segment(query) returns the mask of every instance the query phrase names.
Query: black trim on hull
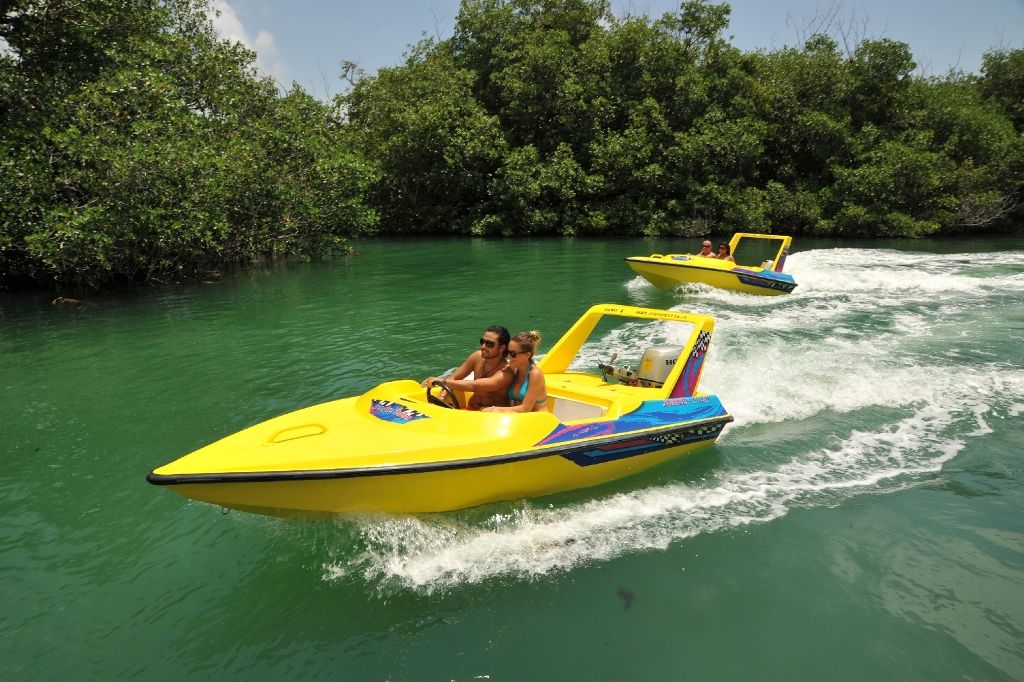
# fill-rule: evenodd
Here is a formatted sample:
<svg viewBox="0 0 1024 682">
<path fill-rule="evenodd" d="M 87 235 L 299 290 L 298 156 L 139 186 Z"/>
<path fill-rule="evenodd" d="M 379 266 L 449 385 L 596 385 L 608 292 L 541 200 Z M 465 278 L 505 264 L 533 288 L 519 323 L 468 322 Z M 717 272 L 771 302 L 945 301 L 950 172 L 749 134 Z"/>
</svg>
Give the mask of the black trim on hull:
<svg viewBox="0 0 1024 682">
<path fill-rule="evenodd" d="M 315 480 L 394 475 L 463 469 L 515 462 L 551 456 L 562 456 L 572 461 L 575 454 L 591 450 L 595 447 L 648 436 L 663 436 L 703 429 L 710 435 L 702 440 L 713 440 L 724 426 L 735 419 L 728 415 L 698 422 L 639 432 L 633 431 L 611 437 L 591 440 L 574 446 L 554 446 L 543 449 L 497 456 L 445 462 L 439 462 L 381 467 L 372 467 L 344 469 L 241 473 L 159 475 L 152 471 L 147 474 L 147 481 L 154 485 L 171 485 Z"/>
</svg>

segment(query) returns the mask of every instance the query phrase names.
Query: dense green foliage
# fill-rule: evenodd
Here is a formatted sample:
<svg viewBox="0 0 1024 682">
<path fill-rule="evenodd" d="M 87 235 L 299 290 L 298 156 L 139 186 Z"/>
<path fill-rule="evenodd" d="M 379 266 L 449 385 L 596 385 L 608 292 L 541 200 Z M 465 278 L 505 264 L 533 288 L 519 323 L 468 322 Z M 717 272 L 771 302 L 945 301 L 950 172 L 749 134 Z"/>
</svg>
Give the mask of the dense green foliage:
<svg viewBox="0 0 1024 682">
<path fill-rule="evenodd" d="M 847 57 L 828 36 L 814 36 L 803 48 L 744 54 L 721 38 L 728 25 L 729 7 L 696 0 L 659 19 L 613 16 L 603 0 L 463 0 L 452 39 L 416 45 L 403 65 L 361 80 L 343 100 L 362 150 L 382 171 L 372 200 L 381 212 L 382 229 L 391 232 L 502 234 L 667 234 L 743 228 L 817 234 L 914 236 L 971 229 L 1004 229 L 1019 222 L 1024 158 L 1024 51 L 990 53 L 981 76 L 914 77 L 915 62 L 906 43 L 866 39 Z"/>
<path fill-rule="evenodd" d="M 26 0 L 4 3 L 0 30 L 12 49 L 0 61 L 0 267 L 7 279 L 54 280 L 95 286 L 114 280 L 160 280 L 202 274 L 221 264 L 284 254 L 317 255 L 343 245 L 345 236 L 374 228 L 377 214 L 363 201 L 373 177 L 372 166 L 353 154 L 340 115 L 296 89 L 281 97 L 271 81 L 255 75 L 252 52 L 215 39 L 201 4 L 147 0 Z"/>
<path fill-rule="evenodd" d="M 811 234 L 914 236 L 968 230 L 1007 230 L 1024 220 L 1024 50 L 996 50 L 986 55 L 981 73 L 919 77 L 908 45 L 890 40 L 865 40 L 847 55 L 828 36 L 815 35 L 801 48 L 745 53 L 726 42 L 730 7 L 692 0 L 660 18 L 612 15 L 606 0 L 464 0 L 451 38 L 413 45 L 403 65 L 363 77 L 330 106 L 295 88 L 285 94 L 255 72 L 253 53 L 214 37 L 204 0 L 1 0 L 0 8 L 0 201 L 0 285 L 18 280 L 99 285 L 118 280 L 158 281 L 201 274 L 222 264 L 282 255 L 318 256 L 344 246 L 346 237 L 371 233 L 627 235 L 687 234 L 744 229 Z"/>
</svg>

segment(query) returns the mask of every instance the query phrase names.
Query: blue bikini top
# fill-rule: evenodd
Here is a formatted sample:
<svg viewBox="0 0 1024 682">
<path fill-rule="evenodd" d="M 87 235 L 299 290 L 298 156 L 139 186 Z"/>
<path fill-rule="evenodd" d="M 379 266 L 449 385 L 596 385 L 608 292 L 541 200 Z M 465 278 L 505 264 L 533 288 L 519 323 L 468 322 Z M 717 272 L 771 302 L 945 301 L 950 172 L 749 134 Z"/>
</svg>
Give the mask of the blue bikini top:
<svg viewBox="0 0 1024 682">
<path fill-rule="evenodd" d="M 509 386 L 507 392 L 508 400 L 512 403 L 522 403 L 525 399 L 529 384 L 529 375 L 535 363 L 531 360 L 526 371 L 526 375 L 523 383 L 520 387 L 519 391 L 514 391 L 515 379 Z M 536 401 L 536 404 L 542 404 L 546 402 L 546 395 L 544 397 Z"/>
</svg>

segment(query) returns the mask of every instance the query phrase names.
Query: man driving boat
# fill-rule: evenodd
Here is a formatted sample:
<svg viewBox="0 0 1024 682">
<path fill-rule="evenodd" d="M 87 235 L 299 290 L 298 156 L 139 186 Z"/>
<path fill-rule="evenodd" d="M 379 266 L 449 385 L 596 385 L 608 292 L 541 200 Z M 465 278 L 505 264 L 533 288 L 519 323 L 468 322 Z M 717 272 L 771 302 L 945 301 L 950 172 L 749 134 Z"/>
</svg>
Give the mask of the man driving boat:
<svg viewBox="0 0 1024 682">
<path fill-rule="evenodd" d="M 712 250 L 713 246 L 711 240 L 704 240 L 701 247 L 701 251 L 697 255 L 704 257 L 711 258 L 717 258 L 717 256 Z"/>
<path fill-rule="evenodd" d="M 478 410 L 488 407 L 509 405 L 507 391 L 515 375 L 508 366 L 506 358 L 510 336 L 508 329 L 500 325 L 494 325 L 486 329 L 479 341 L 480 345 L 479 349 L 471 353 L 462 364 L 448 378 L 428 377 L 420 384 L 427 388 L 435 381 L 444 380 L 453 390 L 470 391 L 474 392 L 465 409 Z M 472 372 L 474 380 L 464 380 Z M 484 379 L 489 381 L 477 382 Z"/>
</svg>

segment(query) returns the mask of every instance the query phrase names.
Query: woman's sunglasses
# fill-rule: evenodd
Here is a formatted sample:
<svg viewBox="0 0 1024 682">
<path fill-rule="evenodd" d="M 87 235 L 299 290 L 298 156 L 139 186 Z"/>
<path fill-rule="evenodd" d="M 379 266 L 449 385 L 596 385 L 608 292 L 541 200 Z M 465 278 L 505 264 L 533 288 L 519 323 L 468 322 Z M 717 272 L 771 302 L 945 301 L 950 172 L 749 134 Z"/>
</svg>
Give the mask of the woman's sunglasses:
<svg viewBox="0 0 1024 682">
<path fill-rule="evenodd" d="M 496 345 L 496 341 L 480 338 L 479 343 L 484 346 L 488 348 L 492 348 Z"/>
<path fill-rule="evenodd" d="M 528 353 L 531 351 L 520 351 L 518 352 L 509 350 L 507 353 L 509 357 L 509 358 L 514 359 L 519 355 Z"/>
</svg>

